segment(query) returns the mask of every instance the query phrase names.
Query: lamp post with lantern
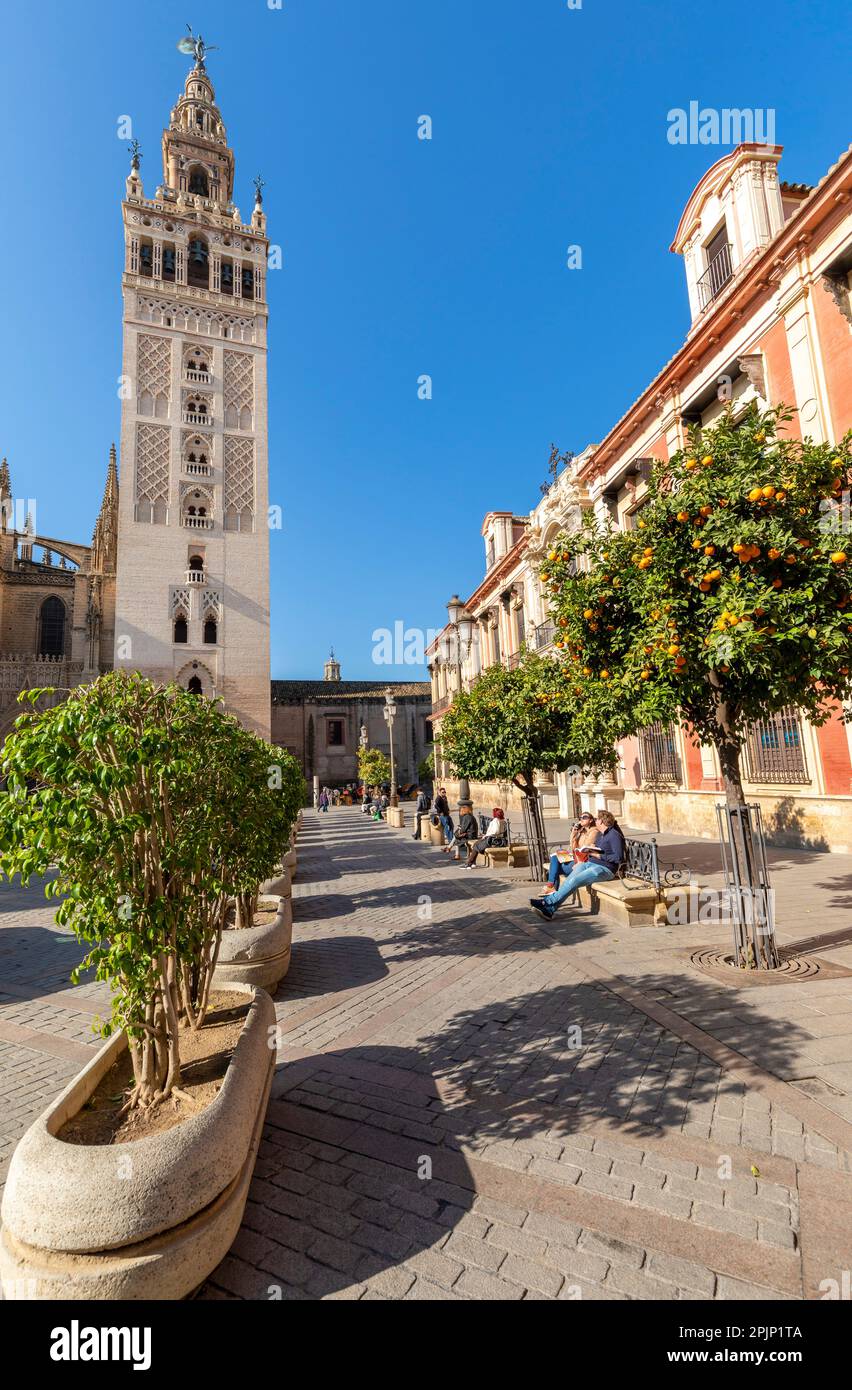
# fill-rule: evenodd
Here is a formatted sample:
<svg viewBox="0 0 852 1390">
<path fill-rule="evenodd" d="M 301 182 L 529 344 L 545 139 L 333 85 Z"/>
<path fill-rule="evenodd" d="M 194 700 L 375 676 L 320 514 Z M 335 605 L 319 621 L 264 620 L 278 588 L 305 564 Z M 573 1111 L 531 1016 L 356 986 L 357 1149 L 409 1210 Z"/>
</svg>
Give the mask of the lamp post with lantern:
<svg viewBox="0 0 852 1390">
<path fill-rule="evenodd" d="M 397 713 L 397 709 L 392 690 L 389 686 L 385 693 L 385 701 L 383 709 L 383 714 L 389 730 L 391 777 L 390 805 L 394 808 L 398 807 L 399 801 L 396 783 L 395 766 L 394 739 L 393 735 L 394 721 Z"/>
<path fill-rule="evenodd" d="M 364 754 L 368 746 L 368 731 L 366 725 L 362 724 L 360 728 L 359 743 L 359 747 Z M 366 778 L 362 773 L 362 787 L 363 793 L 362 800 L 362 804 L 366 804 L 368 793 Z"/>
<path fill-rule="evenodd" d="M 457 688 L 460 692 L 463 688 L 463 661 L 470 654 L 475 620 L 457 594 L 454 594 L 447 604 L 449 623 L 453 636 L 453 663 L 455 667 L 457 679 Z M 471 797 L 468 778 L 459 778 L 459 796 L 460 802 Z"/>
</svg>

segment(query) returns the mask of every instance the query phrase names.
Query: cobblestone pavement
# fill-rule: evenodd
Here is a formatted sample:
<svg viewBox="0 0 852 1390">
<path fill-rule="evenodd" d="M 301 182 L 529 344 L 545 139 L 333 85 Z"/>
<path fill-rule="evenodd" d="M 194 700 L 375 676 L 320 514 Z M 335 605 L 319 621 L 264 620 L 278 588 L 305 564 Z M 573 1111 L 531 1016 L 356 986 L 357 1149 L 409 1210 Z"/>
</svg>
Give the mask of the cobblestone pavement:
<svg viewBox="0 0 852 1390">
<path fill-rule="evenodd" d="M 462 871 L 438 851 L 341 808 L 322 817 L 306 812 L 294 892 L 294 944 L 291 970 L 275 998 L 279 1029 L 278 1066 L 248 1207 L 236 1244 L 197 1296 L 250 1299 L 792 1299 L 824 1297 L 852 1265 L 852 1123 L 801 1083 L 814 1040 L 849 1039 L 847 1027 L 808 1030 L 808 1019 L 841 1020 L 852 1011 L 852 979 L 731 991 L 693 970 L 685 948 L 713 942 L 713 928 L 616 930 L 571 909 L 544 925 L 529 909 L 530 886 L 506 875 Z M 3 1113 L 0 1159 L 94 1043 L 90 1020 L 107 1003 L 101 985 L 66 986 L 78 947 L 52 925 L 51 911 L 37 891 L 11 888 L 0 896 L 0 1098 Z"/>
</svg>

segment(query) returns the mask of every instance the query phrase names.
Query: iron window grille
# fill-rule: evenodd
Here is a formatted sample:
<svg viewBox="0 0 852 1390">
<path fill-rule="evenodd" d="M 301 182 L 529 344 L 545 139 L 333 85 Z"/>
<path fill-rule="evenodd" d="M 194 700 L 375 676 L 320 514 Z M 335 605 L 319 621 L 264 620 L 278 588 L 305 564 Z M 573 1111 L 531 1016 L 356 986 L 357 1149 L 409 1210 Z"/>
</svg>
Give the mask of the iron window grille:
<svg viewBox="0 0 852 1390">
<path fill-rule="evenodd" d="M 675 730 L 672 724 L 664 724 L 659 721 L 647 727 L 641 734 L 639 741 L 641 779 L 646 782 L 679 784 L 681 780 L 680 765 L 677 750 Z"/>
<path fill-rule="evenodd" d="M 787 707 L 768 719 L 758 721 L 750 726 L 745 745 L 747 776 L 751 783 L 798 785 L 811 781 L 808 772 L 800 719 L 796 709 Z"/>
</svg>

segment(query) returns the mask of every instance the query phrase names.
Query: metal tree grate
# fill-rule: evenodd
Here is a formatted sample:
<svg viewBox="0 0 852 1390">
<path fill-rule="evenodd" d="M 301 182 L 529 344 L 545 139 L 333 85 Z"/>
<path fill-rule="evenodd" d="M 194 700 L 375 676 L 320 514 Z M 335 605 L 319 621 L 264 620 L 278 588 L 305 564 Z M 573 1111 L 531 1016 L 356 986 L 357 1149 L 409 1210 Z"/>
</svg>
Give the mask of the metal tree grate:
<svg viewBox="0 0 852 1390">
<path fill-rule="evenodd" d="M 775 933 L 773 891 L 770 886 L 760 806 L 755 803 L 732 806 L 718 804 L 716 808 L 724 873 L 733 929 L 733 959 L 741 969 L 777 969 L 780 962 Z"/>
<path fill-rule="evenodd" d="M 533 798 L 523 796 L 523 812 L 525 832 L 527 841 L 530 867 L 537 882 L 542 882 L 546 867 L 549 863 L 549 855 L 540 798 L 537 796 Z"/>
</svg>

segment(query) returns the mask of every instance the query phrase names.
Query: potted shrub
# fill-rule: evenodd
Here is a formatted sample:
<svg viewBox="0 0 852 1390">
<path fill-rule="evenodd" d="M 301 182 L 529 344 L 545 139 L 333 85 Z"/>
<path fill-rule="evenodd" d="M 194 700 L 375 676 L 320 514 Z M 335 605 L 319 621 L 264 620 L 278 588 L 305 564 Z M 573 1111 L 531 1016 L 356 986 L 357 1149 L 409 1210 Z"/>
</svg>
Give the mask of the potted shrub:
<svg viewBox="0 0 852 1390">
<path fill-rule="evenodd" d="M 227 908 L 215 974 L 216 982 L 235 981 L 274 990 L 289 968 L 292 938 L 291 870 L 284 866 L 287 856 L 257 888 L 256 865 L 267 843 L 268 827 L 265 823 L 243 824 L 233 833 L 234 847 L 231 856 L 234 866 L 245 864 L 245 870 L 237 872 L 240 888 Z M 304 780 L 295 759 L 283 749 L 273 749 L 271 761 L 268 749 L 261 745 L 256 766 L 248 775 L 268 778 L 279 796 L 280 824 L 289 834 L 305 794 Z"/>
<path fill-rule="evenodd" d="M 111 1016 L 97 1025 L 107 1042 L 23 1136 L 12 1158 L 2 1208 L 0 1271 L 7 1298 L 178 1298 L 191 1291 L 222 1258 L 240 1224 L 275 1062 L 268 1040 L 275 1013 L 266 993 L 235 981 L 222 990 L 212 982 L 229 900 L 268 873 L 289 830 L 287 799 L 257 770 L 272 763 L 271 749 L 213 704 L 174 686 L 161 688 L 135 675 L 115 671 L 75 690 L 59 707 L 21 716 L 3 748 L 8 794 L 0 800 L 0 874 L 27 879 L 54 864 L 59 872 L 45 892 L 59 901 L 56 918 L 90 948 L 81 966 L 111 984 Z"/>
</svg>

